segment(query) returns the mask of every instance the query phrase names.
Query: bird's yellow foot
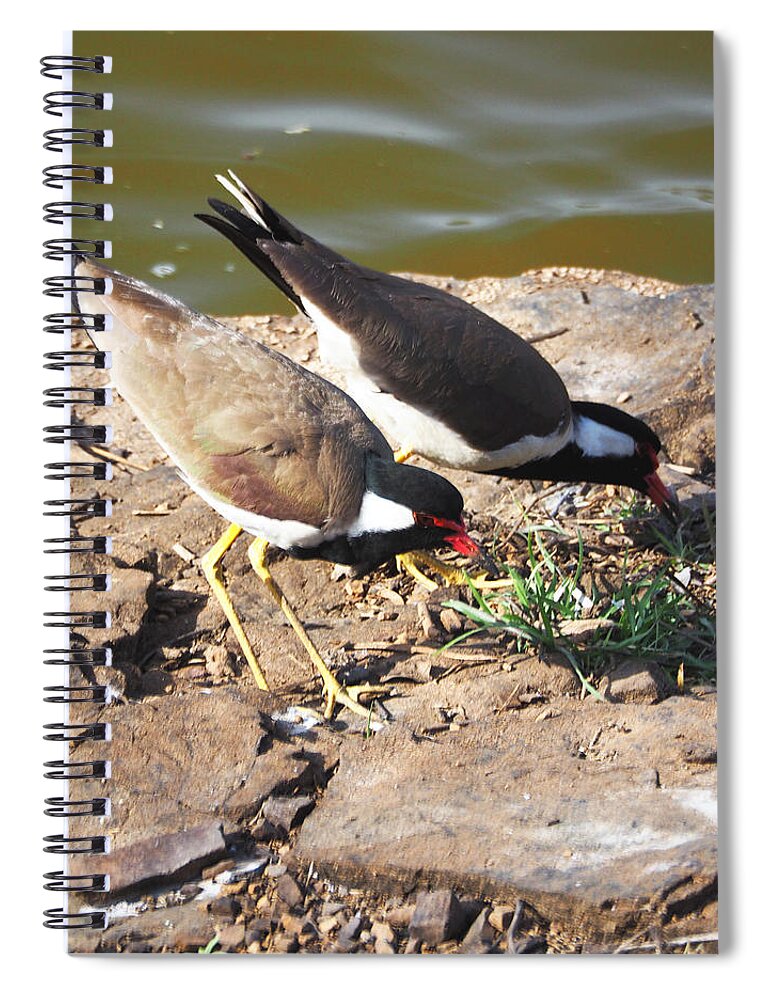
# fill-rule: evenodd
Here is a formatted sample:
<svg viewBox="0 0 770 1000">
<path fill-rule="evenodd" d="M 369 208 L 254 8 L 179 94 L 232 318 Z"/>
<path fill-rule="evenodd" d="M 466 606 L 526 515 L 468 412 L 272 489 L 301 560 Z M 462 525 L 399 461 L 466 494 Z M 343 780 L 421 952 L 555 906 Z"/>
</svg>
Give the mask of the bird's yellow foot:
<svg viewBox="0 0 770 1000">
<path fill-rule="evenodd" d="M 469 580 L 478 589 L 499 589 L 512 586 L 510 579 L 488 580 L 486 572 L 473 576 L 459 568 L 443 562 L 426 552 L 420 551 L 414 551 L 398 555 L 396 559 L 398 568 L 407 572 L 424 587 L 431 592 L 437 589 L 440 585 L 426 575 L 420 568 L 418 564 L 439 574 L 448 585 L 467 585 Z"/>
<path fill-rule="evenodd" d="M 324 718 L 329 719 L 333 716 L 335 704 L 339 703 L 354 713 L 365 718 L 369 718 L 371 709 L 369 704 L 364 705 L 358 700 L 362 696 L 371 696 L 371 698 L 390 692 L 390 688 L 385 686 L 368 684 L 351 686 L 343 686 L 329 671 L 328 680 L 324 677 L 324 690 L 326 701 Z"/>
<path fill-rule="evenodd" d="M 372 695 L 389 693 L 389 688 L 370 685 L 366 685 L 346 687 L 340 684 L 328 667 L 270 572 L 266 559 L 268 544 L 264 539 L 256 538 L 249 547 L 248 555 L 253 568 L 265 585 L 273 598 L 278 605 L 305 649 L 322 680 L 326 703 L 324 717 L 330 720 L 337 702 L 356 714 L 365 718 L 369 717 L 369 708 L 358 701 L 359 696 L 368 694 Z"/>
</svg>

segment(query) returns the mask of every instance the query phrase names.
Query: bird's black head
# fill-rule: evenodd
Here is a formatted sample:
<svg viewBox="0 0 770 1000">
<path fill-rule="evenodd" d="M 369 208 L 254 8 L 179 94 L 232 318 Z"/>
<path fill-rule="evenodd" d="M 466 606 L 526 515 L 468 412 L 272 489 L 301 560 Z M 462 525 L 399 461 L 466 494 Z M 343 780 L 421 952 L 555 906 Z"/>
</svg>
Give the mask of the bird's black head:
<svg viewBox="0 0 770 1000">
<path fill-rule="evenodd" d="M 678 515 L 678 504 L 675 496 L 663 483 L 657 473 L 661 443 L 654 431 L 643 421 L 610 405 L 588 402 L 573 402 L 573 437 L 566 446 L 549 458 L 533 461 L 509 470 L 498 470 L 498 474 L 516 478 L 550 479 L 555 481 L 600 483 L 629 486 L 650 498 L 670 520 L 675 521 Z"/>
<path fill-rule="evenodd" d="M 463 519 L 463 499 L 458 490 L 444 478 L 428 470 L 394 462 L 370 452 L 366 461 L 365 490 L 358 518 L 345 534 L 325 542 L 315 554 L 342 563 L 374 567 L 398 554 L 418 549 L 434 549 L 449 545 L 462 554 L 478 557 L 481 549 L 468 535 Z"/>
</svg>

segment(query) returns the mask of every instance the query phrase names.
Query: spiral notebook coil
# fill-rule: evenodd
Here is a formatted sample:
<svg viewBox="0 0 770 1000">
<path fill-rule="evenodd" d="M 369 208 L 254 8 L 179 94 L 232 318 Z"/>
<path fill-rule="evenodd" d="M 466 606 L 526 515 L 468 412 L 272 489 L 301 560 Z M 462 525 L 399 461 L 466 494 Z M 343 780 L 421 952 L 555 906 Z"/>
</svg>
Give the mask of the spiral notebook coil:
<svg viewBox="0 0 770 1000">
<path fill-rule="evenodd" d="M 107 353 L 96 350 L 71 350 L 67 351 L 49 352 L 43 355 L 45 362 L 44 369 L 62 371 L 76 367 L 91 367 L 97 369 L 105 369 L 109 367 Z"/>
<path fill-rule="evenodd" d="M 110 428 L 105 425 L 67 424 L 65 425 L 52 425 L 44 427 L 44 432 L 48 435 L 44 439 L 44 443 L 57 443 L 76 442 L 80 444 L 92 445 L 109 443 L 110 437 Z"/>
<path fill-rule="evenodd" d="M 111 406 L 110 389 L 74 384 L 59 385 L 44 389 L 43 405 L 62 410 L 63 422 L 43 428 L 44 441 L 66 451 L 62 459 L 45 464 L 45 479 L 63 484 L 67 493 L 44 502 L 44 515 L 67 518 L 70 531 L 44 540 L 44 552 L 65 561 L 61 571 L 45 575 L 44 591 L 73 600 L 81 593 L 106 593 L 110 588 L 111 574 L 68 566 L 71 557 L 104 555 L 111 551 L 110 535 L 80 536 L 78 525 L 93 518 L 108 518 L 112 504 L 106 497 L 74 495 L 69 491 L 82 481 L 106 482 L 113 476 L 110 461 L 90 461 L 68 454 L 73 445 L 87 452 L 111 442 L 111 428 L 103 423 L 85 423 L 71 408 Z M 112 221 L 112 206 L 106 201 L 69 195 L 81 185 L 105 185 L 113 182 L 110 167 L 67 162 L 45 167 L 42 180 L 45 187 L 64 192 L 63 199 L 43 204 L 43 221 L 64 230 L 64 235 L 43 242 L 43 258 L 64 263 L 65 272 L 44 279 L 44 295 L 63 300 L 63 310 L 43 317 L 43 334 L 65 337 L 65 349 L 44 353 L 44 369 L 56 372 L 109 368 L 109 355 L 95 348 L 71 342 L 105 330 L 105 315 L 79 311 L 77 297 L 80 293 L 109 294 L 109 282 L 73 274 L 75 259 L 104 259 L 111 256 L 111 244 L 98 233 L 92 238 L 73 237 L 70 226 L 97 226 Z M 104 706 L 110 698 L 107 685 L 96 682 L 93 670 L 111 665 L 110 646 L 91 641 L 90 636 L 111 627 L 110 611 L 72 607 L 44 612 L 44 627 L 62 629 L 67 633 L 66 646 L 44 650 L 44 666 L 66 670 L 67 682 L 44 687 L 44 700 L 68 711 L 70 706 Z M 110 739 L 109 724 L 86 717 L 67 716 L 44 727 L 44 740 L 63 745 L 64 759 L 45 762 L 44 778 L 64 783 L 65 794 L 45 799 L 45 815 L 68 823 L 109 816 L 109 798 L 102 795 L 87 797 L 66 791 L 83 781 L 102 781 L 110 776 L 107 759 L 69 760 L 68 752 L 87 744 L 104 743 Z M 111 94 L 95 90 L 71 88 L 44 94 L 44 113 L 63 119 L 61 126 L 43 132 L 44 149 L 74 157 L 82 147 L 101 149 L 112 145 L 112 131 L 99 127 L 72 127 L 72 112 L 102 112 L 111 108 Z M 65 832 L 44 837 L 44 852 L 72 859 L 103 856 L 109 849 L 109 837 L 66 825 Z M 111 72 L 111 59 L 103 56 L 54 55 L 41 58 L 41 75 L 66 83 L 75 73 L 102 74 Z M 107 891 L 108 877 L 95 871 L 66 870 L 45 873 L 44 888 L 51 892 L 75 894 L 78 903 L 90 893 Z M 43 912 L 45 927 L 68 930 L 105 928 L 106 911 L 86 906 L 49 908 Z M 83 675 L 84 684 L 69 676 L 74 669 Z"/>
<path fill-rule="evenodd" d="M 99 296 L 106 293 L 106 285 L 104 279 L 82 276 L 67 275 L 45 278 L 43 293 L 48 296 L 62 298 L 80 292 L 89 292 Z"/>
<path fill-rule="evenodd" d="M 42 66 L 41 75 L 54 79 L 62 79 L 64 72 L 80 71 L 101 74 L 111 72 L 111 58 L 103 56 L 91 56 L 55 55 L 43 57 L 40 61 Z"/>
<path fill-rule="evenodd" d="M 111 500 L 99 497 L 83 499 L 58 499 L 44 502 L 43 516 L 53 516 L 76 517 L 80 520 L 93 517 L 103 518 L 111 516 Z"/>
<path fill-rule="evenodd" d="M 44 391 L 44 405 L 51 407 L 61 407 L 80 403 L 95 406 L 103 406 L 110 405 L 110 397 L 108 388 L 66 386 L 62 387 L 52 387 Z"/>
<path fill-rule="evenodd" d="M 107 688 L 101 685 L 79 685 L 71 686 L 57 685 L 55 686 L 47 686 L 43 689 L 45 694 L 44 703 L 65 705 L 72 704 L 80 704 L 84 702 L 93 702 L 97 704 L 106 704 Z"/>
<path fill-rule="evenodd" d="M 87 816 L 102 817 L 108 815 L 108 802 L 107 798 L 79 800 L 75 799 L 65 799 L 61 797 L 45 798 L 46 808 L 43 813 L 48 816 L 67 818 L 77 816 Z"/>
<path fill-rule="evenodd" d="M 107 481 L 111 479 L 111 465 L 107 462 L 96 462 L 92 463 L 82 462 L 60 462 L 58 463 L 47 463 L 44 467 L 46 480 L 89 479 L 100 481 Z"/>
<path fill-rule="evenodd" d="M 82 537 L 74 535 L 64 537 L 48 538 L 44 539 L 44 554 L 74 554 L 78 553 L 107 554 L 111 553 L 111 540 L 109 536 L 101 535 Z M 54 548 L 47 547 L 53 545 L 58 546 Z"/>
<path fill-rule="evenodd" d="M 106 327 L 106 317 L 102 314 L 76 313 L 54 313 L 44 316 L 44 320 L 47 324 L 44 328 L 44 332 L 58 334 L 70 334 L 78 329 L 87 333 L 104 331 Z"/>
<path fill-rule="evenodd" d="M 71 646 L 65 649 L 44 649 L 44 656 L 49 657 L 54 655 L 55 659 L 44 659 L 43 665 L 93 668 L 97 666 L 108 666 L 111 662 L 111 651 L 109 647 L 87 648 L 78 648 Z"/>
<path fill-rule="evenodd" d="M 105 891 L 107 887 L 107 877 L 102 874 L 69 876 L 63 871 L 45 873 L 44 879 L 52 880 L 44 883 L 44 888 L 50 891 L 77 892 Z"/>
<path fill-rule="evenodd" d="M 44 214 L 44 221 L 62 225 L 65 219 L 71 218 L 86 219 L 101 221 L 110 221 L 111 206 L 102 203 L 84 202 L 71 202 L 52 202 L 43 206 Z"/>
<path fill-rule="evenodd" d="M 102 148 L 106 145 L 111 145 L 111 130 L 79 128 L 48 129 L 43 135 L 44 139 L 43 148 L 52 152 L 63 152 L 65 146 L 77 146 L 84 145 L 98 148 Z"/>
<path fill-rule="evenodd" d="M 102 110 L 110 109 L 105 100 L 106 94 L 81 91 L 64 91 L 60 92 L 50 92 L 44 96 L 44 111 L 49 114 L 61 117 L 66 109 Z"/>
</svg>

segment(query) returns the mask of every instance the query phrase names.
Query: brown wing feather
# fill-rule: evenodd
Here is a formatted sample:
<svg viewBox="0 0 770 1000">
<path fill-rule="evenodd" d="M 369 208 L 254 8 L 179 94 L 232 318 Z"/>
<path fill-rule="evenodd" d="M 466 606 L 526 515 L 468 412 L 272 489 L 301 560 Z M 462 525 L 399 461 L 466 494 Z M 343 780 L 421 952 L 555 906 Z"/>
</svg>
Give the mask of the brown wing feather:
<svg viewBox="0 0 770 1000">
<path fill-rule="evenodd" d="M 480 450 L 494 450 L 512 443 L 512 432 L 545 436 L 564 428 L 572 417 L 567 391 L 556 371 L 536 350 L 518 335 L 468 303 L 439 289 L 358 265 L 303 233 L 300 243 L 258 238 L 254 243 L 299 296 L 318 307 L 356 339 L 362 370 L 381 390 L 436 417 Z"/>
<path fill-rule="evenodd" d="M 113 317 L 112 329 L 96 336 L 101 349 L 112 351 L 112 381 L 190 481 L 227 503 L 263 516 L 300 521 L 320 527 L 350 521 L 358 513 L 363 487 L 365 452 L 390 455 L 386 440 L 350 398 L 335 386 L 254 340 L 201 314 L 135 280 L 84 261 L 77 273 L 112 278 L 114 291 L 107 297 L 81 302 L 84 311 L 108 311 Z"/>
</svg>

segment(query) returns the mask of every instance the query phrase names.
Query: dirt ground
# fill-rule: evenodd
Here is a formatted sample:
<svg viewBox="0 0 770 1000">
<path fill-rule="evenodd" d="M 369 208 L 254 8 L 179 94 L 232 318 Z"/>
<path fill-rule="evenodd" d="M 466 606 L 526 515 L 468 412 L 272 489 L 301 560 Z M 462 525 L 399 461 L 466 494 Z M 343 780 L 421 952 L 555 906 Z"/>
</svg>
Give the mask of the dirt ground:
<svg viewBox="0 0 770 1000">
<path fill-rule="evenodd" d="M 109 412 L 79 406 L 78 419 L 112 424 L 113 442 L 93 456 L 112 460 L 112 482 L 77 489 L 112 498 L 112 557 L 80 557 L 73 572 L 110 571 L 113 589 L 105 595 L 76 595 L 74 609 L 110 608 L 112 665 L 82 671 L 87 680 L 108 684 L 114 700 L 102 709 L 80 707 L 80 717 L 110 722 L 112 779 L 81 781 L 79 793 L 112 795 L 112 814 L 97 827 L 111 837 L 111 857 L 90 859 L 91 870 L 111 872 L 108 928 L 70 934 L 72 950 L 370 951 L 374 952 L 709 951 L 716 948 L 716 695 L 711 679 L 613 655 L 587 678 L 605 700 L 590 696 L 565 658 L 524 648 L 511 633 L 483 631 L 446 649 L 470 624 L 445 602 L 472 599 L 465 586 L 426 589 L 390 563 L 365 576 L 324 563 L 295 561 L 274 550 L 270 561 L 276 578 L 329 664 L 344 683 L 384 685 L 368 720 L 343 712 L 323 723 L 320 685 L 302 648 L 249 565 L 241 539 L 225 559 L 226 583 L 272 689 L 259 693 L 197 562 L 225 528 L 222 519 L 186 487 L 150 435 L 118 396 Z M 662 477 L 675 484 L 695 533 L 714 517 L 713 306 L 710 289 L 683 289 L 629 276 L 556 269 L 508 281 L 435 279 L 494 313 L 534 341 L 562 373 L 574 397 L 617 402 L 654 423 L 667 445 Z M 523 568 L 528 555 L 522 525 L 549 524 L 564 532 L 559 556 L 573 560 L 580 531 L 588 573 L 600 591 L 612 592 L 630 558 L 661 558 L 656 532 L 668 530 L 653 513 L 630 511 L 633 498 L 623 490 L 511 481 L 442 469 L 464 494 L 471 533 L 493 547 L 496 559 Z M 267 344 L 320 371 L 313 332 L 302 318 L 248 317 L 232 321 Z M 105 532 L 104 520 L 77 516 L 72 520 L 82 537 Z M 94 746 L 72 745 L 72 759 L 94 760 Z M 714 572 L 692 583 L 713 594 Z M 94 834 L 94 820 L 81 820 L 72 831 Z M 105 898 L 90 894 L 81 905 L 102 906 Z M 84 631 L 74 644 L 102 641 Z M 597 311 L 585 320 L 580 310 L 594 303 Z"/>
</svg>

